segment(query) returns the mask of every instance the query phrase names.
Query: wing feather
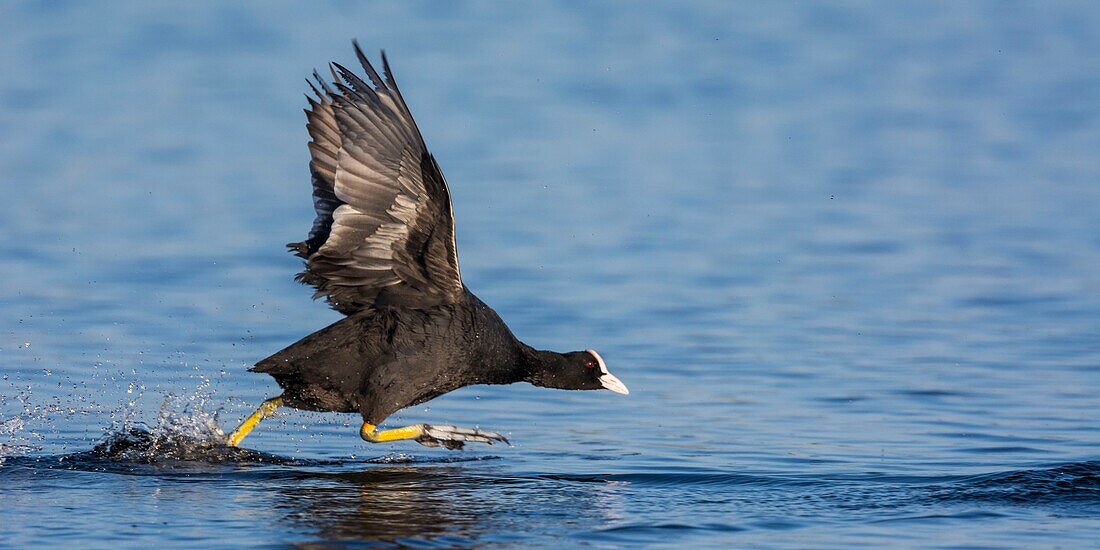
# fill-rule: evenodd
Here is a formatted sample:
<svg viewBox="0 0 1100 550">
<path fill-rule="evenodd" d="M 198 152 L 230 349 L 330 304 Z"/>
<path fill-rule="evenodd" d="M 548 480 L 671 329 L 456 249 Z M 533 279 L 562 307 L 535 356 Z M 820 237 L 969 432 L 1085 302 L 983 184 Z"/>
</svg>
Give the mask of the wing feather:
<svg viewBox="0 0 1100 550">
<path fill-rule="evenodd" d="M 398 304 L 415 307 L 428 307 L 455 300 L 464 291 L 455 248 L 453 214 L 447 182 L 427 149 L 383 53 L 384 77 L 380 76 L 355 42 L 355 51 L 370 83 L 336 62 L 329 65 L 334 80 L 328 85 L 314 72 L 316 83 L 308 82 L 315 97 L 307 96 L 310 108 L 306 110 L 316 218 L 306 241 L 287 245 L 306 260 L 306 268 L 297 279 L 316 288 L 315 297 L 325 297 L 334 308 L 348 315 L 368 306 Z"/>
</svg>

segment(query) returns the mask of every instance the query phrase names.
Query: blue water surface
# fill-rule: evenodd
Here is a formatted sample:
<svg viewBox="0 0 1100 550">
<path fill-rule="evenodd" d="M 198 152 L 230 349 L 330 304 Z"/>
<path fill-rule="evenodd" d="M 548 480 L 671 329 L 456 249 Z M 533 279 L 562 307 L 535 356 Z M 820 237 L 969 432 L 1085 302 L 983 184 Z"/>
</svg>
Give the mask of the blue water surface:
<svg viewBox="0 0 1100 550">
<path fill-rule="evenodd" d="M 1100 541 L 1100 29 L 1100 7 L 1094 2 L 640 3 L 112 3 L 8 2 L 0 6 L 0 348 L 0 546 L 412 546 L 1083 547 Z M 302 98 L 307 72 L 332 60 L 351 64 L 355 36 L 371 51 L 384 46 L 419 124 L 451 183 L 464 279 L 528 344 L 558 350 L 597 348 L 633 393 L 551 391 L 523 385 L 467 388 L 398 414 L 389 423 L 452 423 L 501 431 L 515 444 L 453 452 L 404 443 L 370 446 L 358 439 L 355 416 L 286 411 L 262 425 L 238 452 L 217 444 L 217 426 L 227 430 L 278 387 L 246 367 L 340 317 L 291 280 L 300 265 L 281 245 L 303 238 L 312 221 Z"/>
</svg>

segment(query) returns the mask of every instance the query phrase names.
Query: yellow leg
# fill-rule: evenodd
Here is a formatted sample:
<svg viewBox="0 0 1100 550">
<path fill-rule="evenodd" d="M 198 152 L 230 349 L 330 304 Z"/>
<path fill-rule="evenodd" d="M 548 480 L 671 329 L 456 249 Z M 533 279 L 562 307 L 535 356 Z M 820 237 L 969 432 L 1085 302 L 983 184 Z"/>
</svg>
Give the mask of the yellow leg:
<svg viewBox="0 0 1100 550">
<path fill-rule="evenodd" d="M 236 430 L 229 435 L 227 444 L 233 447 L 237 447 L 241 441 L 253 430 L 260 421 L 272 415 L 283 403 L 283 398 L 280 396 L 266 400 L 259 406 L 257 410 L 244 420 Z"/>
<path fill-rule="evenodd" d="M 423 425 L 415 425 L 381 431 L 377 431 L 377 426 L 365 422 L 360 429 L 360 435 L 362 439 L 374 443 L 378 443 L 402 440 L 415 439 L 424 434 L 424 430 Z"/>
</svg>

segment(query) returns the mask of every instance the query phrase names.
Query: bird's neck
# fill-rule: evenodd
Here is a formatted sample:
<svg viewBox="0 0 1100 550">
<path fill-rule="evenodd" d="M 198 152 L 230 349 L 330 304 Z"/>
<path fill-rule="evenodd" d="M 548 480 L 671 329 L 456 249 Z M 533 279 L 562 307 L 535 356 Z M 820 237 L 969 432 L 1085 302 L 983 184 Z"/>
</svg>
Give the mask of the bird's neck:
<svg viewBox="0 0 1100 550">
<path fill-rule="evenodd" d="M 547 381 L 555 373 L 564 370 L 568 364 L 565 356 L 556 352 L 536 349 L 520 342 L 520 350 L 519 366 L 523 376 L 522 380 L 537 386 L 548 386 Z"/>
</svg>

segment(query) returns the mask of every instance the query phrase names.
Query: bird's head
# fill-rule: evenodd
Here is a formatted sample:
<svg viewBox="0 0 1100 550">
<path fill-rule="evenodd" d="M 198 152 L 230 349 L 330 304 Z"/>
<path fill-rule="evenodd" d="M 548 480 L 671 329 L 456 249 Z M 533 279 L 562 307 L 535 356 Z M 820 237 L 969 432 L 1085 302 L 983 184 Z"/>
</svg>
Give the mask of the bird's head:
<svg viewBox="0 0 1100 550">
<path fill-rule="evenodd" d="M 629 394 L 629 390 L 623 382 L 609 372 L 603 358 L 594 350 L 589 350 L 555 354 L 561 360 L 544 362 L 529 380 L 534 385 L 551 388 L 573 390 L 591 390 L 606 389 L 624 395 Z"/>
</svg>

